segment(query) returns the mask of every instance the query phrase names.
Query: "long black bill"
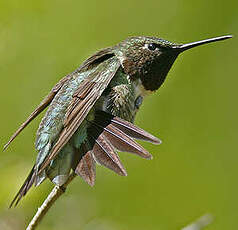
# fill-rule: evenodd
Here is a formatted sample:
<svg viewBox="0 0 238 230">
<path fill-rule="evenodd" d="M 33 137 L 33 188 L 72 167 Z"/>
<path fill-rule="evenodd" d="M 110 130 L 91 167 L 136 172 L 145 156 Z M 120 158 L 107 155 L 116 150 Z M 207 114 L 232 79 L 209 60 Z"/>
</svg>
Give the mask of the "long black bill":
<svg viewBox="0 0 238 230">
<path fill-rule="evenodd" d="M 178 52 L 182 52 L 184 51 L 192 48 L 198 46 L 209 43 L 219 41 L 225 40 L 233 37 L 231 36 L 233 35 L 225 35 L 227 36 L 222 36 L 209 39 L 207 39 L 195 42 L 185 44 L 173 47 L 174 49 L 180 51 Z"/>
</svg>

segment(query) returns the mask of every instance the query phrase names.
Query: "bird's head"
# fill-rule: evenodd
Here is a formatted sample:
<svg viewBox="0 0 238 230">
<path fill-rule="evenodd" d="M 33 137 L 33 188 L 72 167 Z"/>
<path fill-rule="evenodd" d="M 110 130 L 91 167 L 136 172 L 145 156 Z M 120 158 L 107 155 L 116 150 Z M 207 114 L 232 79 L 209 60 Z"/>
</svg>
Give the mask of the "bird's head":
<svg viewBox="0 0 238 230">
<path fill-rule="evenodd" d="M 132 80 L 136 79 L 140 79 L 142 84 L 146 90 L 153 91 L 158 89 L 164 81 L 172 65 L 176 59 L 178 55 L 184 51 L 200 45 L 227 39 L 233 37 L 229 35 L 227 36 L 223 36 L 185 44 L 178 44 L 170 42 L 166 40 L 154 37 L 132 37 L 125 40 L 120 43 L 114 47 L 114 51 L 116 55 L 120 60 L 123 68 L 125 72 L 129 75 Z"/>
</svg>

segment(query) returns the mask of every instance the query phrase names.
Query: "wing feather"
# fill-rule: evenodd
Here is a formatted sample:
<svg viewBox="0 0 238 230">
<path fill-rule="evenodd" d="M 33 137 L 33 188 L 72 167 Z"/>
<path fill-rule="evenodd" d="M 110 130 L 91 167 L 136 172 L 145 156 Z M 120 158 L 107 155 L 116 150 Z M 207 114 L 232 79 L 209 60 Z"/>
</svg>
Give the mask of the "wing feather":
<svg viewBox="0 0 238 230">
<path fill-rule="evenodd" d="M 120 62 L 114 57 L 109 59 L 98 65 L 95 69 L 91 74 L 90 78 L 89 78 L 82 83 L 85 86 L 79 88 L 83 89 L 79 92 L 76 92 L 80 95 L 83 95 L 83 98 L 78 97 L 79 100 L 72 100 L 72 105 L 69 106 L 70 110 L 70 114 L 68 112 L 64 123 L 64 127 L 57 141 L 52 148 L 51 152 L 42 164 L 39 170 L 39 173 L 43 171 L 54 157 L 55 157 L 62 148 L 69 140 L 78 128 L 82 122 L 86 117 L 93 106 L 98 99 L 106 88 L 114 76 L 120 66 Z M 87 85 L 90 84 L 90 86 Z"/>
<path fill-rule="evenodd" d="M 43 100 L 37 108 L 31 113 L 27 119 L 18 129 L 11 137 L 9 141 L 5 144 L 3 150 L 6 150 L 7 148 L 11 143 L 21 132 L 27 125 L 45 109 L 51 102 L 57 93 L 65 83 L 66 82 L 70 79 L 71 79 L 74 74 L 77 73 L 87 70 L 93 67 L 94 65 L 99 63 L 109 58 L 114 56 L 114 55 L 111 48 L 109 47 L 99 51 L 86 60 L 80 67 L 70 74 L 67 75 L 63 78 L 54 86 L 50 92 Z"/>
<path fill-rule="evenodd" d="M 51 102 L 57 93 L 64 84 L 65 82 L 71 78 L 71 75 L 67 75 L 56 84 L 50 92 L 43 100 L 37 108 L 31 113 L 27 119 L 18 129 L 11 137 L 9 141 L 4 146 L 3 150 L 6 150 L 7 148 L 11 143 L 21 132 L 27 125 L 43 111 Z"/>
<path fill-rule="evenodd" d="M 33 184 L 35 179 L 35 165 L 34 165 L 28 176 L 19 190 L 17 194 L 16 194 L 9 207 L 10 209 L 13 205 L 16 206 L 18 204 L 22 197 L 26 195 L 26 194 Z"/>
<path fill-rule="evenodd" d="M 58 152 L 64 145 L 69 139 L 87 114 L 90 109 L 101 94 L 112 78 L 116 72 L 119 66 L 118 60 L 114 66 L 112 62 L 106 62 L 114 56 L 113 50 L 109 47 L 98 52 L 86 60 L 80 67 L 70 74 L 66 76 L 57 83 L 50 92 L 41 103 L 30 115 L 27 119 L 12 136 L 9 141 L 4 147 L 5 150 L 9 145 L 24 128 L 40 113 L 50 104 L 56 95 L 62 87 L 64 85 L 75 76 L 85 71 L 90 71 L 93 73 L 90 79 L 93 81 L 86 80 L 84 84 L 81 85 L 75 94 L 66 114 L 66 119 L 69 115 L 70 117 L 68 125 L 65 125 L 63 131 L 60 136 L 59 143 L 55 146 L 59 149 L 53 150 Z M 84 165 L 78 168 L 79 172 L 89 184 L 93 185 L 95 180 L 95 162 L 91 153 L 84 157 L 82 162 Z M 26 194 L 33 184 L 36 178 L 39 174 L 39 168 L 34 166 L 19 191 L 16 195 L 11 204 L 10 207 L 15 204 L 16 206 L 21 199 Z M 104 63 L 108 63 L 105 69 L 106 70 L 110 69 L 111 66 L 113 70 L 108 72 L 104 71 L 105 78 L 101 79 L 99 74 L 94 71 L 99 65 Z M 81 116 L 76 116 L 75 109 L 82 107 Z M 90 93 L 93 88 L 95 84 L 96 87 L 94 91 L 94 95 L 90 99 Z M 99 95 L 97 91 L 98 88 L 100 90 Z M 67 132 L 70 132 L 70 135 L 67 135 Z M 98 97 L 94 96 L 98 94 Z M 66 120 L 65 124 L 68 122 Z"/>
</svg>

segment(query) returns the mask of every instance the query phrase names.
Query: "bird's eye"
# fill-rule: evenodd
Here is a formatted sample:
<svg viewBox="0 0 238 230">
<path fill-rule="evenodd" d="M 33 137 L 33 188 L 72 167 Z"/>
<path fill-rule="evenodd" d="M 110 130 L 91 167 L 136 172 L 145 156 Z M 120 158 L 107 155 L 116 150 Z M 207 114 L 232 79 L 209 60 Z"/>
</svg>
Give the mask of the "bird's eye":
<svg viewBox="0 0 238 230">
<path fill-rule="evenodd" d="M 152 51 L 154 51 L 157 47 L 155 43 L 151 43 L 149 44 L 148 45 L 148 49 Z"/>
</svg>

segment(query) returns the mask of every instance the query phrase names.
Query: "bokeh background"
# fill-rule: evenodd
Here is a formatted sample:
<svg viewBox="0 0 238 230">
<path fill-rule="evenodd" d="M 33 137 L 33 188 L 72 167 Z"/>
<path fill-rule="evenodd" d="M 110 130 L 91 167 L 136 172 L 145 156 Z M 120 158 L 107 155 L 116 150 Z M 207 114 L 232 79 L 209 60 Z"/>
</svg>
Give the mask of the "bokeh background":
<svg viewBox="0 0 238 230">
<path fill-rule="evenodd" d="M 165 83 L 159 91 L 145 100 L 136 120 L 136 124 L 162 139 L 163 145 L 142 144 L 154 155 L 154 160 L 148 161 L 127 153 L 119 154 L 128 172 L 128 177 L 121 177 L 108 170 L 98 166 L 96 185 L 92 189 L 78 177 L 72 182 L 64 196 L 54 205 L 38 229 L 47 230 L 79 229 L 88 230 L 132 230 L 179 229 L 205 213 L 211 213 L 214 217 L 213 223 L 206 228 L 220 230 L 238 228 L 238 156 L 237 151 L 238 131 L 237 80 L 238 42 L 238 0 L 203 0 L 197 1 L 183 0 L 111 1 L 107 0 L 97 1 L 61 0 L 41 1 L 21 0 L 0 0 L 0 61 L 1 147 L 5 144 L 10 136 L 59 79 L 79 66 L 86 58 L 97 50 L 115 44 L 129 36 L 142 35 L 158 36 L 174 42 L 189 42 L 221 35 L 231 34 L 235 35 L 233 39 L 197 48 L 186 52 L 179 57 L 171 70 Z M 34 148 L 35 134 L 42 114 L 15 141 L 7 151 L 0 153 L 0 229 L 9 230 L 24 229 L 53 186 L 48 181 L 30 192 L 17 208 L 8 210 L 8 205 L 27 175 L 32 166 L 36 156 Z"/>
</svg>

